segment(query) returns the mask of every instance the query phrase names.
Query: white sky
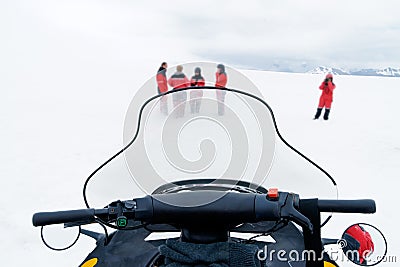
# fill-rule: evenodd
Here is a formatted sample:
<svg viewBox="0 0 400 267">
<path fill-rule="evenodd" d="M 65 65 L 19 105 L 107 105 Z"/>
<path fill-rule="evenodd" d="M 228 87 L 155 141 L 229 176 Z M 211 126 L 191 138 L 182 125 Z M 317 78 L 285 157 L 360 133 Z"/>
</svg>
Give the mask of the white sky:
<svg viewBox="0 0 400 267">
<path fill-rule="evenodd" d="M 137 1 L 125 0 L 115 1 L 93 0 L 1 0 L 0 5 L 0 54 L 1 62 L 0 69 L 7 72 L 11 69 L 21 71 L 21 64 L 27 68 L 54 65 L 66 70 L 73 68 L 103 68 L 107 65 L 127 66 L 137 64 L 154 64 L 156 69 L 160 61 L 166 60 L 172 63 L 195 60 L 208 60 L 221 61 L 238 66 L 262 67 L 273 63 L 321 65 L 350 68 L 385 67 L 400 67 L 400 1 L 396 0 L 379 1 L 375 0 L 300 1 L 290 0 L 268 1 L 263 0 L 229 1 Z"/>
</svg>

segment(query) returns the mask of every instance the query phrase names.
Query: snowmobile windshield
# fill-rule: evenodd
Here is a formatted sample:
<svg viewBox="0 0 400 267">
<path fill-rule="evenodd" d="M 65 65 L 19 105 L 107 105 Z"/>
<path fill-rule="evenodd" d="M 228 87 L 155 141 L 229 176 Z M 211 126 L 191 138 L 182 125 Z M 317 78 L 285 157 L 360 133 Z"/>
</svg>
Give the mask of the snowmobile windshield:
<svg viewBox="0 0 400 267">
<path fill-rule="evenodd" d="M 274 120 L 273 107 L 280 104 L 267 101 L 270 90 L 280 90 L 279 85 L 261 79 L 264 83 L 258 86 L 238 70 L 213 63 L 195 62 L 162 69 L 147 81 L 135 94 L 130 104 L 126 115 L 123 136 L 124 149 L 121 154 L 95 175 L 87 186 L 87 199 L 90 206 L 102 205 L 116 199 L 128 199 L 146 194 L 151 194 L 159 187 L 167 184 L 169 188 L 187 188 L 200 183 L 203 179 L 210 186 L 227 190 L 244 184 L 254 189 L 260 186 L 267 189 L 273 187 L 297 193 L 303 198 L 315 198 L 337 199 L 337 189 L 333 180 L 321 169 L 295 151 L 296 144 L 284 141 L 285 131 L 279 132 L 279 123 Z M 186 205 L 202 205 L 202 202 L 194 201 Z M 177 181 L 192 180 L 183 184 Z"/>
</svg>

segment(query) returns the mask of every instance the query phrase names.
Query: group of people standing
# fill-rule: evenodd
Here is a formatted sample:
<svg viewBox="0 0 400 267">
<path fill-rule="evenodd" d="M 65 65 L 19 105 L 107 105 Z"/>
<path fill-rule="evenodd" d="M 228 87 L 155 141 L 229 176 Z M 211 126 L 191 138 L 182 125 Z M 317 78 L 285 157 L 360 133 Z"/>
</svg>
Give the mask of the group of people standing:
<svg viewBox="0 0 400 267">
<path fill-rule="evenodd" d="M 183 72 L 183 66 L 181 65 L 176 66 L 176 71 L 168 80 L 166 73 L 168 66 L 167 62 L 163 62 L 158 70 L 156 78 L 158 93 L 161 94 L 168 91 L 169 86 L 174 90 L 190 87 L 192 88 L 189 95 L 190 110 L 192 114 L 199 113 L 203 96 L 203 90 L 201 89 L 196 90 L 195 87 L 203 87 L 206 85 L 206 81 L 202 75 L 200 66 L 194 69 L 194 74 L 189 81 L 187 77 Z M 322 92 L 314 119 L 319 119 L 324 108 L 326 109 L 322 118 L 328 121 L 333 100 L 333 92 L 336 86 L 333 82 L 333 74 L 328 73 L 319 87 Z M 185 90 L 172 94 L 173 106 L 175 110 L 176 117 L 183 117 L 185 112 L 187 97 L 187 91 Z M 215 81 L 215 88 L 225 88 L 228 82 L 228 78 L 223 64 L 218 64 Z M 225 99 L 226 91 L 222 90 L 216 90 L 216 96 L 218 104 L 218 115 L 224 115 L 225 111 Z M 160 105 L 160 109 L 163 114 L 168 115 L 168 108 L 167 95 L 161 96 Z"/>
<path fill-rule="evenodd" d="M 169 86 L 174 90 L 190 87 L 195 88 L 188 91 L 190 92 L 189 96 L 190 110 L 192 114 L 199 113 L 204 90 L 200 89 L 194 89 L 197 87 L 205 87 L 206 82 L 201 73 L 201 68 L 197 66 L 194 70 L 194 74 L 189 81 L 187 77 L 183 72 L 183 66 L 181 65 L 176 66 L 176 71 L 168 80 L 166 73 L 168 66 L 167 62 L 163 62 L 158 70 L 156 78 L 158 89 L 158 93 L 161 94 L 167 92 Z M 175 110 L 176 117 L 183 117 L 185 112 L 187 97 L 187 90 L 181 91 L 172 94 L 173 106 Z M 225 88 L 228 80 L 224 64 L 218 64 L 216 74 L 215 87 L 220 88 Z M 225 112 L 225 107 L 224 103 L 225 99 L 226 91 L 222 90 L 217 90 L 216 95 L 218 102 L 218 114 L 222 116 Z M 167 95 L 161 96 L 160 105 L 160 109 L 163 114 L 168 115 L 168 106 Z"/>
</svg>

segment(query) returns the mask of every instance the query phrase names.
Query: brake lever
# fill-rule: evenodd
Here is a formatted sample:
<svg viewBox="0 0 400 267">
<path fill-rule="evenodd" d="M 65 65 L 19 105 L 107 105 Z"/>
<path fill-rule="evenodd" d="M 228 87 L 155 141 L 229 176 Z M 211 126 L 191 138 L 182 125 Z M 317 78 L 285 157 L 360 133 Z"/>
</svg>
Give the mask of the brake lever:
<svg viewBox="0 0 400 267">
<path fill-rule="evenodd" d="M 75 222 L 64 223 L 64 228 L 78 227 L 79 226 L 87 225 L 95 223 L 96 221 L 95 219 L 92 219 L 83 221 Z"/>
<path fill-rule="evenodd" d="M 280 214 L 282 219 L 283 218 L 288 219 L 294 222 L 303 227 L 307 228 L 311 233 L 312 235 L 313 231 L 313 225 L 309 219 L 301 213 L 295 208 L 294 204 L 296 200 L 296 195 L 293 193 L 288 193 L 286 196 L 284 203 L 281 207 Z"/>
</svg>

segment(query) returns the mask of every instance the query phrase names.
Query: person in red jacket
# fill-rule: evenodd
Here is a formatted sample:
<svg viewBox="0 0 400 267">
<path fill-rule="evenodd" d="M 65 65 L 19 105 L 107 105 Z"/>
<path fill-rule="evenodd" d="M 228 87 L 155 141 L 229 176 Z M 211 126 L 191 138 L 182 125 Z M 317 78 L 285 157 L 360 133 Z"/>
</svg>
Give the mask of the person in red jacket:
<svg viewBox="0 0 400 267">
<path fill-rule="evenodd" d="M 322 112 L 322 110 L 325 106 L 325 110 L 324 117 L 323 115 L 324 120 L 328 120 L 333 99 L 333 91 L 336 87 L 334 83 L 333 82 L 333 75 L 329 73 L 330 74 L 327 74 L 325 79 L 322 83 L 319 88 L 322 92 L 319 102 L 318 108 L 316 113 L 314 119 L 318 119 Z"/>
<path fill-rule="evenodd" d="M 163 62 L 158 70 L 156 77 L 158 94 L 160 94 L 164 93 L 168 91 L 168 87 L 166 75 L 166 71 L 169 65 L 165 62 Z M 161 97 L 160 102 L 160 110 L 162 114 L 168 115 L 168 108 L 167 97 L 166 95 Z"/>
<path fill-rule="evenodd" d="M 200 90 L 191 90 L 190 93 L 190 104 L 191 112 L 192 114 L 196 113 L 199 113 L 200 109 L 201 102 L 203 95 L 203 90 L 199 89 Z M 196 67 L 194 71 L 195 75 L 191 77 L 190 86 L 193 87 L 200 87 L 205 86 L 205 80 L 201 74 L 201 69 L 200 67 Z"/>
<path fill-rule="evenodd" d="M 188 87 L 190 86 L 190 82 L 186 76 L 182 71 L 183 71 L 183 66 L 179 64 L 176 68 L 176 72 L 168 79 L 168 83 L 174 90 Z M 184 115 L 186 102 L 187 98 L 187 94 L 186 91 L 179 91 L 181 92 L 173 93 L 173 103 L 174 107 L 176 110 L 176 117 L 183 117 Z"/>
<path fill-rule="evenodd" d="M 346 255 L 351 257 L 350 260 L 355 263 L 362 265 L 367 265 L 367 258 L 374 250 L 374 244 L 372 240 L 371 236 L 363 227 L 358 224 L 355 224 L 346 230 L 342 238 L 346 241 L 346 247 L 343 248 Z M 351 253 L 353 252 L 357 252 L 357 254 Z"/>
<path fill-rule="evenodd" d="M 227 75 L 225 71 L 225 66 L 222 64 L 218 64 L 217 66 L 216 79 L 215 87 L 220 88 L 225 88 L 227 83 Z M 216 94 L 218 102 L 218 113 L 220 116 L 224 115 L 225 111 L 225 105 L 224 103 L 225 99 L 226 91 L 220 90 L 216 90 Z"/>
</svg>

